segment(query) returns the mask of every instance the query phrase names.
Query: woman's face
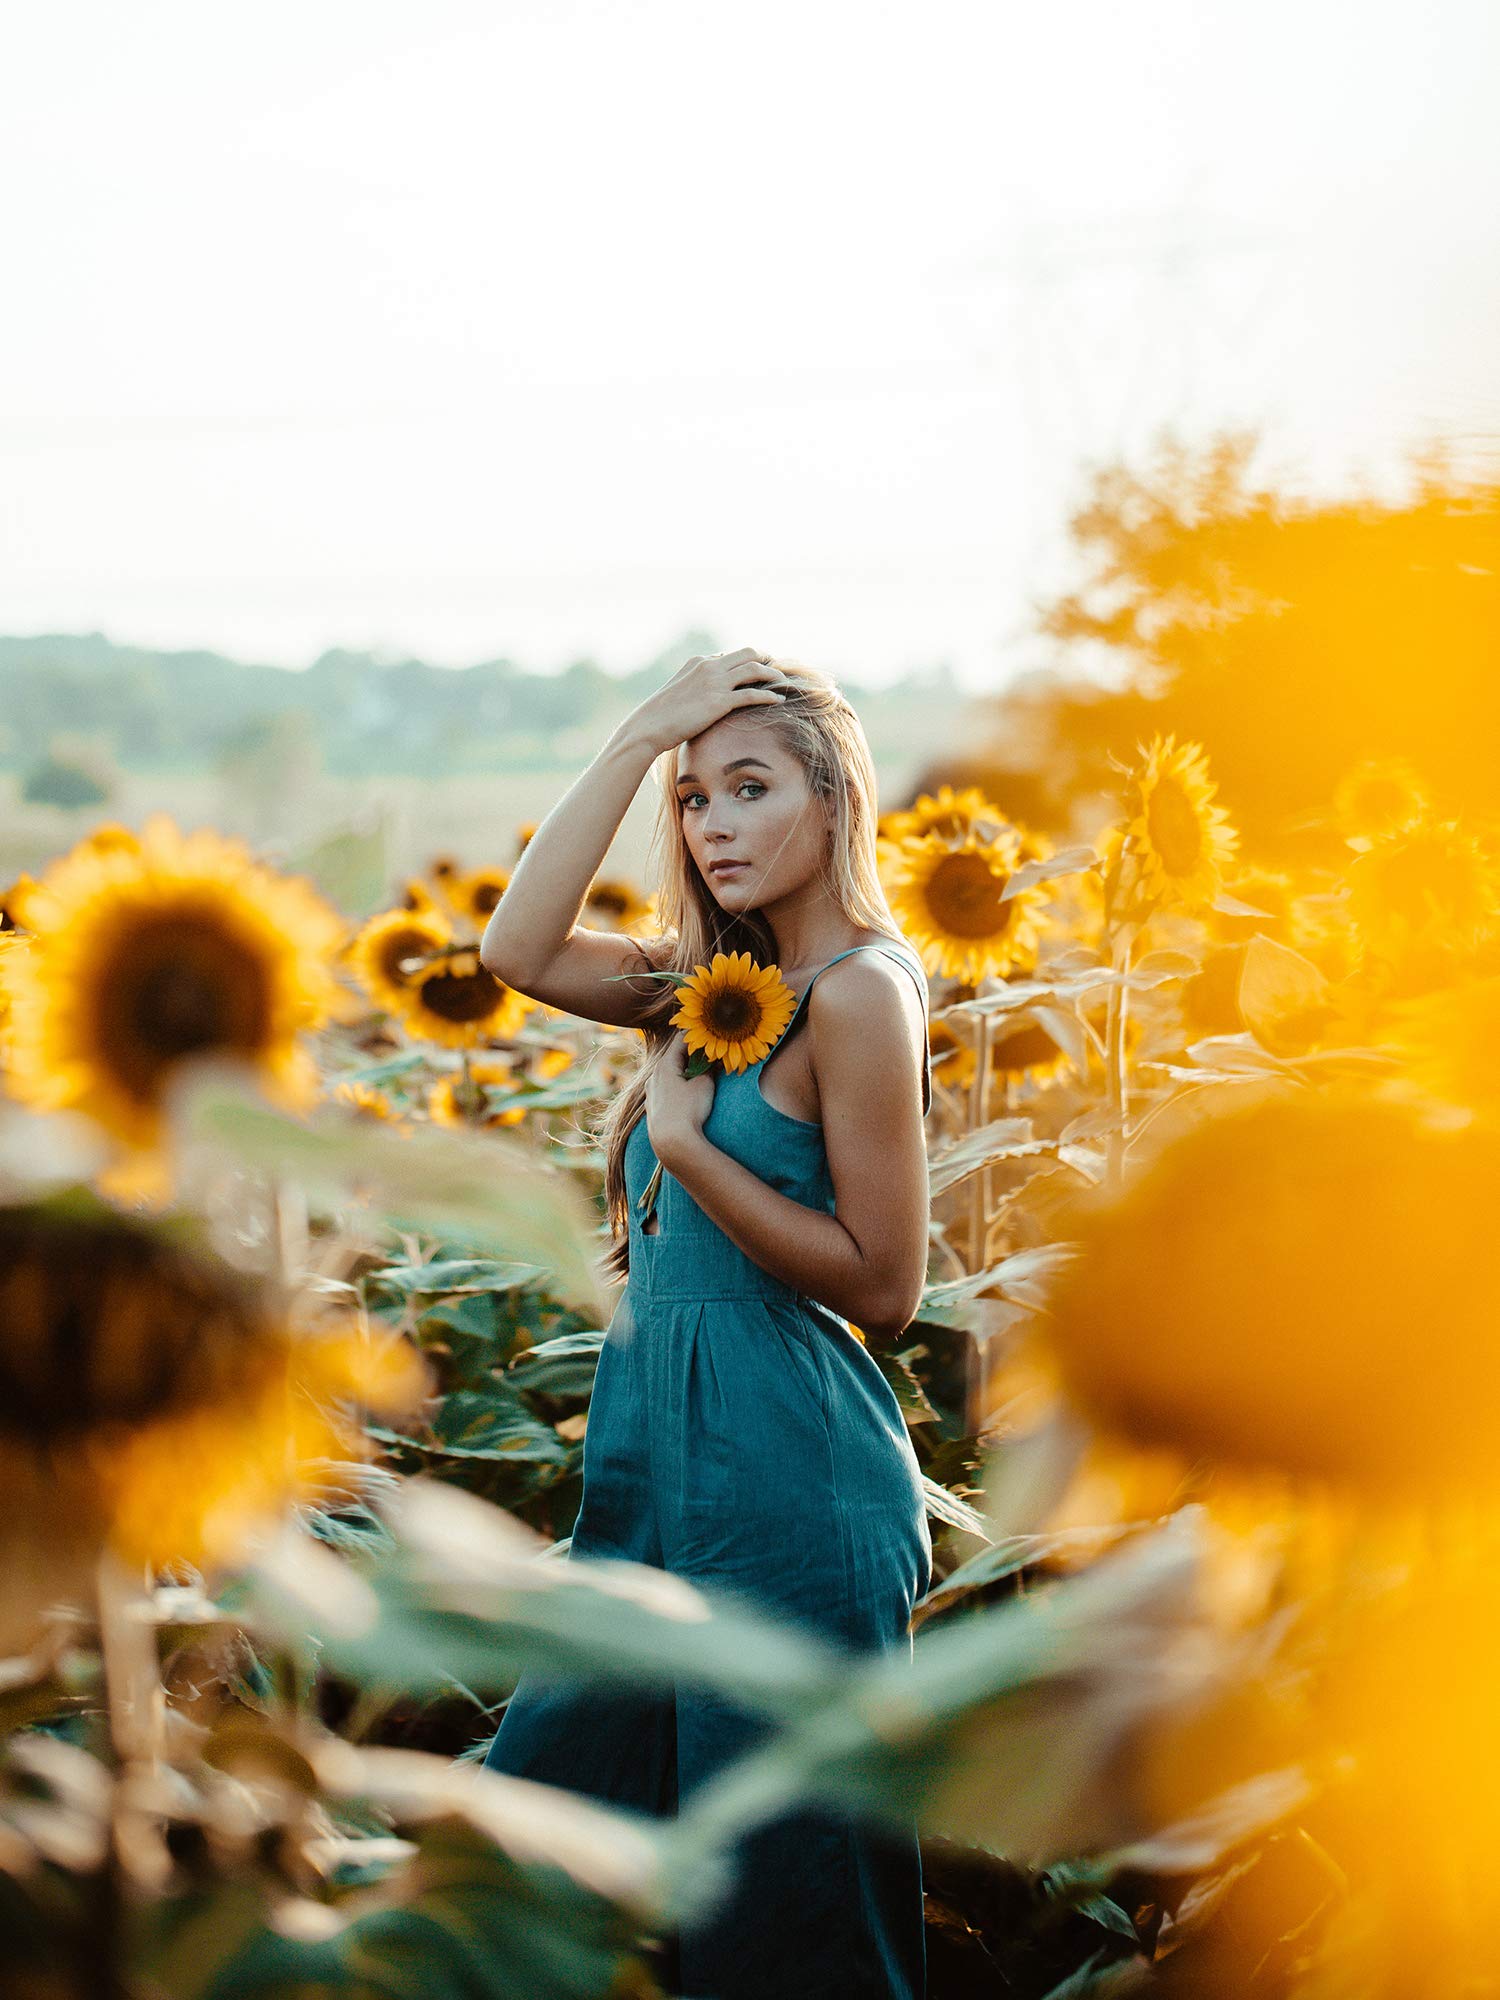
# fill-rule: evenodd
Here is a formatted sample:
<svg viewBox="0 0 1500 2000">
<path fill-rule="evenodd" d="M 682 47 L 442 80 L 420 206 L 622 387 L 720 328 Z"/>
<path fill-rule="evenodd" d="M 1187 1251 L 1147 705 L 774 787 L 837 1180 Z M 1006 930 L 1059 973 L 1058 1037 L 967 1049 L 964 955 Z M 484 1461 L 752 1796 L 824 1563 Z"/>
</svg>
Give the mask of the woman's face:
<svg viewBox="0 0 1500 2000">
<path fill-rule="evenodd" d="M 805 771 L 765 726 L 729 715 L 685 743 L 679 753 L 676 791 L 680 821 L 691 856 L 720 906 L 737 913 L 773 903 L 801 887 L 818 869 L 826 848 L 827 819 L 808 790 Z M 742 865 L 719 870 L 713 864 L 732 860 Z"/>
</svg>

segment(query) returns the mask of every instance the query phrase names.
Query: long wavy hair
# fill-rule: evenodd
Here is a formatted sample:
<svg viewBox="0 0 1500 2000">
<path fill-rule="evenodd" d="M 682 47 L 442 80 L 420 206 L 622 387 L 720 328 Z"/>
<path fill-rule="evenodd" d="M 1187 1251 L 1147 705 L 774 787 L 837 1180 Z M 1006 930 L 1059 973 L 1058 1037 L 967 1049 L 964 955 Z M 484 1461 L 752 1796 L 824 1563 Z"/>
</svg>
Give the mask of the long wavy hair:
<svg viewBox="0 0 1500 2000">
<path fill-rule="evenodd" d="M 903 938 L 880 883 L 876 858 L 877 780 L 865 733 L 854 710 L 827 673 L 799 662 L 777 659 L 774 663 L 792 684 L 782 703 L 746 705 L 728 712 L 769 731 L 805 771 L 811 810 L 823 803 L 832 832 L 818 873 L 823 888 L 852 925 Z M 675 788 L 684 744 L 678 744 L 655 761 L 660 797 L 648 851 L 648 873 L 659 860 L 657 903 L 663 935 L 637 943 L 643 968 L 689 972 L 717 953 L 748 952 L 760 963 L 774 962 L 777 941 L 760 911 L 726 912 L 697 868 L 684 836 Z M 649 1079 L 677 1033 L 668 1020 L 681 1004 L 675 983 L 652 979 L 635 989 L 652 993 L 639 1024 L 647 1050 L 626 1089 L 610 1103 L 595 1132 L 605 1159 L 604 1196 L 613 1242 L 600 1264 L 607 1279 L 625 1277 L 629 1268 L 628 1217 L 624 1167 L 625 1142 L 644 1109 Z"/>
</svg>

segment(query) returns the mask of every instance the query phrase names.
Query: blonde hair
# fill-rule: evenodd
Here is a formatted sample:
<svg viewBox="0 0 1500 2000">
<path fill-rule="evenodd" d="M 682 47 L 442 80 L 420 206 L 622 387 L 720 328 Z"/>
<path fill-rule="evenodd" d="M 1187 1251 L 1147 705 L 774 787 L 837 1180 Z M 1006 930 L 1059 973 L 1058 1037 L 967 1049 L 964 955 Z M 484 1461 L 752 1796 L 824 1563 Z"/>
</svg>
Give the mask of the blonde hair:
<svg viewBox="0 0 1500 2000">
<path fill-rule="evenodd" d="M 868 743 L 856 713 L 826 672 L 781 658 L 772 662 L 792 684 L 783 702 L 742 706 L 727 713 L 766 728 L 805 771 L 811 803 L 823 802 L 832 832 L 818 873 L 821 885 L 852 925 L 902 937 L 881 885 L 876 862 L 877 781 Z M 655 764 L 661 794 L 647 862 L 661 855 L 657 901 L 663 936 L 637 942 L 643 965 L 688 973 L 718 952 L 748 951 L 760 963 L 774 962 L 777 944 L 768 922 L 756 909 L 739 914 L 722 909 L 694 864 L 682 828 L 675 788 L 684 745 L 678 744 Z M 625 1143 L 644 1108 L 649 1079 L 676 1034 L 668 1019 L 681 1004 L 673 982 L 650 980 L 656 993 L 639 1024 L 648 1049 L 626 1090 L 611 1102 L 595 1133 L 605 1157 L 604 1206 L 615 1239 L 601 1266 L 608 1278 L 625 1276 L 629 1268 L 628 1218 L 624 1168 Z"/>
</svg>

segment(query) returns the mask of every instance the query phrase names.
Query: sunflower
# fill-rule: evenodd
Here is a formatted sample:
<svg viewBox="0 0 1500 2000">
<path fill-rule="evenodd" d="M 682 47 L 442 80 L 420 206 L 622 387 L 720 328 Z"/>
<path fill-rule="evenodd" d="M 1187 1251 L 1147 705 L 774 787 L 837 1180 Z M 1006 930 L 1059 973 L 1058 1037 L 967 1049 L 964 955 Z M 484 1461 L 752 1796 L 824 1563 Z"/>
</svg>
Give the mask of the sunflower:
<svg viewBox="0 0 1500 2000">
<path fill-rule="evenodd" d="M 446 912 L 446 903 L 435 894 L 432 888 L 418 877 L 411 877 L 403 883 L 400 907 L 404 912 L 443 917 Z"/>
<path fill-rule="evenodd" d="M 0 895 L 0 930 L 9 931 L 27 928 L 25 913 L 25 902 L 27 897 L 36 887 L 35 878 L 24 872 L 14 880 Z"/>
<path fill-rule="evenodd" d="M 893 915 L 917 948 L 929 973 L 976 984 L 981 978 L 1031 970 L 1036 963 L 1041 915 L 1050 898 L 1044 885 L 1034 885 L 1007 899 L 1002 894 L 1010 877 L 1025 859 L 1017 833 L 1008 826 L 993 842 L 971 834 L 955 846 L 936 833 L 906 837 L 889 849 L 882 873 Z"/>
<path fill-rule="evenodd" d="M 1372 840 L 1365 850 L 1354 857 L 1348 869 L 1349 913 L 1363 946 L 1378 956 L 1397 958 L 1409 947 L 1435 946 L 1463 951 L 1474 948 L 1495 925 L 1500 909 L 1500 867 L 1479 841 L 1453 821 L 1421 819 Z"/>
<path fill-rule="evenodd" d="M 976 786 L 956 791 L 947 783 L 940 785 L 936 796 L 920 793 L 910 808 L 891 811 L 881 816 L 878 825 L 879 837 L 898 844 L 904 839 L 934 831 L 951 840 L 964 840 L 980 822 L 998 831 L 1011 823 L 1002 810 Z"/>
<path fill-rule="evenodd" d="M 403 1026 L 412 1037 L 455 1049 L 475 1048 L 486 1040 L 513 1036 L 524 1022 L 530 1003 L 525 995 L 501 981 L 481 964 L 476 948 L 454 950 L 418 974 L 403 992 L 397 1012 Z"/>
<path fill-rule="evenodd" d="M 1353 1086 L 1271 1094 L 1198 1120 L 1155 1148 L 1120 1184 L 1074 1197 L 1060 1222 L 1078 1250 L 1052 1293 L 1044 1338 L 1057 1359 L 1071 1400 L 1104 1429 L 1147 1448 L 1173 1448 L 1223 1464 L 1272 1469 L 1354 1493 L 1408 1497 L 1492 1484 L 1500 1462 L 1493 1411 L 1500 1406 L 1500 1349 L 1492 1334 L 1500 1297 L 1489 1247 L 1500 1189 L 1500 1134 L 1479 1126 L 1437 1131 L 1407 1107 L 1361 1095 Z"/>
<path fill-rule="evenodd" d="M 430 858 L 425 871 L 431 880 L 444 887 L 458 879 L 462 871 L 457 858 L 445 851 Z"/>
<path fill-rule="evenodd" d="M 137 850 L 75 850 L 50 867 L 25 902 L 33 946 L 7 963 L 11 1008 L 7 1052 L 8 1084 L 15 1097 L 43 1110 L 83 1110 L 128 1148 L 153 1148 L 162 1137 L 166 1091 L 180 1062 L 205 1055 L 250 1063 L 271 1093 L 298 1109 L 316 1098 L 317 1072 L 297 1036 L 337 1014 L 342 996 L 331 964 L 344 936 L 343 922 L 303 879 L 282 877 L 256 862 L 244 845 L 207 830 L 184 836 L 165 814 L 148 819 Z"/>
<path fill-rule="evenodd" d="M 518 859 L 537 830 L 539 822 L 524 821 L 517 826 L 516 833 L 516 853 Z"/>
<path fill-rule="evenodd" d="M 1234 899 L 1264 912 L 1264 916 L 1246 917 L 1215 910 L 1207 912 L 1207 920 L 1214 935 L 1226 943 L 1239 942 L 1257 933 L 1290 942 L 1296 924 L 1296 895 L 1291 876 L 1263 865 L 1245 868 L 1226 884 L 1227 893 Z"/>
<path fill-rule="evenodd" d="M 326 1092 L 327 1098 L 350 1109 L 356 1116 L 373 1121 L 401 1123 L 401 1116 L 391 1099 L 383 1092 L 368 1083 L 355 1079 L 335 1081 Z"/>
<path fill-rule="evenodd" d="M 448 887 L 449 901 L 456 915 L 482 930 L 499 903 L 510 880 L 508 872 L 497 867 L 477 869 L 462 876 Z"/>
<path fill-rule="evenodd" d="M 115 851 L 138 852 L 140 844 L 139 836 L 132 830 L 117 822 L 101 822 L 84 837 L 78 846 L 98 852 L 111 852 Z"/>
<path fill-rule="evenodd" d="M 434 1122 L 448 1126 L 477 1125 L 487 1128 L 518 1125 L 524 1121 L 525 1110 L 517 1105 L 494 1110 L 489 1099 L 487 1085 L 498 1089 L 514 1087 L 519 1079 L 511 1063 L 498 1058 L 481 1058 L 470 1062 L 467 1078 L 461 1070 L 442 1078 L 433 1085 L 428 1095 L 428 1112 Z"/>
<path fill-rule="evenodd" d="M 1355 767 L 1339 782 L 1334 795 L 1334 816 L 1346 838 L 1359 841 L 1397 831 L 1428 812 L 1430 803 L 1426 787 L 1414 769 L 1404 758 L 1369 759 Z"/>
<path fill-rule="evenodd" d="M 640 894 L 632 884 L 623 878 L 608 878 L 598 875 L 591 883 L 585 899 L 584 915 L 608 930 L 626 932 L 645 922 L 654 913 L 650 900 Z"/>
<path fill-rule="evenodd" d="M 721 1060 L 727 1073 L 739 1072 L 762 1060 L 780 1037 L 795 1010 L 798 998 L 782 980 L 777 965 L 760 966 L 747 951 L 727 955 L 715 952 L 710 965 L 697 965 L 692 975 L 678 984 L 680 1006 L 669 1020 L 683 1030 L 689 1052 L 702 1051 L 710 1061 Z"/>
<path fill-rule="evenodd" d="M 0 1206 L 0 1492 L 9 1508 L 23 1500 L 63 1523 L 70 1548 L 91 1538 L 133 1564 L 208 1563 L 239 1555 L 249 1535 L 300 1499 L 347 1489 L 347 1476 L 370 1451 L 350 1403 L 396 1416 L 413 1407 L 425 1391 L 426 1371 L 410 1344 L 384 1335 L 373 1339 L 343 1320 L 320 1331 L 290 1327 L 265 1283 L 220 1257 L 197 1218 L 124 1215 L 84 1186 Z M 13 1536 L 18 1524 L 7 1517 L 0 1538 Z"/>
<path fill-rule="evenodd" d="M 962 1091 L 970 1087 L 977 1069 L 977 1056 L 972 1041 L 960 1035 L 941 1013 L 934 1013 L 929 1022 L 929 1050 L 934 1074 L 939 1075 L 946 1086 Z"/>
<path fill-rule="evenodd" d="M 1500 976 L 1491 976 L 1403 1001 L 1391 1010 L 1388 1022 L 1377 1037 L 1403 1060 L 1406 1075 L 1418 1088 L 1443 1101 L 1465 1107 L 1487 1121 L 1500 1123 Z"/>
<path fill-rule="evenodd" d="M 390 910 L 368 920 L 352 942 L 347 953 L 349 969 L 375 1004 L 389 1012 L 398 1013 L 405 1003 L 411 986 L 424 963 L 452 942 L 451 928 L 435 907 L 424 912 Z"/>
<path fill-rule="evenodd" d="M 208 1570 L 238 1559 L 296 1505 L 331 1505 L 357 1497 L 361 1467 L 376 1451 L 355 1408 L 388 1417 L 409 1413 L 426 1392 L 426 1374 L 414 1349 L 387 1336 L 373 1341 L 352 1330 L 343 1334 L 280 1334 L 260 1347 L 229 1398 L 176 1413 L 142 1427 L 90 1437 L 82 1446 L 82 1472 L 98 1487 L 107 1513 L 109 1543 L 125 1561 L 159 1568 L 183 1562 Z"/>
<path fill-rule="evenodd" d="M 1024 1079 L 1038 1086 L 1060 1075 L 1069 1065 L 1069 1058 L 1046 1029 L 1028 1016 L 1022 1016 L 1018 1023 L 1010 1016 L 1005 1026 L 997 1025 L 993 1031 L 989 1055 L 991 1077 Z"/>
<path fill-rule="evenodd" d="M 1228 826 L 1225 809 L 1210 803 L 1217 788 L 1208 776 L 1205 754 L 1197 743 L 1176 744 L 1175 735 L 1158 736 L 1139 751 L 1146 762 L 1132 774 L 1135 813 L 1125 828 L 1126 838 L 1139 863 L 1144 891 L 1154 898 L 1166 898 L 1192 906 L 1212 901 L 1221 888 L 1222 877 L 1238 843 L 1238 834 Z"/>
</svg>

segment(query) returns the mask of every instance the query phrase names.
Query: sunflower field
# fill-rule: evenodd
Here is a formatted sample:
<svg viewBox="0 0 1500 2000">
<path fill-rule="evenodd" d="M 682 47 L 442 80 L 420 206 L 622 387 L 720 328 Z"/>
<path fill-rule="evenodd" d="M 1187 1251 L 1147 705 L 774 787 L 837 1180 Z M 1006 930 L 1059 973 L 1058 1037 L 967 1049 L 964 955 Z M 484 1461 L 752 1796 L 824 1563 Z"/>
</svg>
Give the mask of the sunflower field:
<svg viewBox="0 0 1500 2000">
<path fill-rule="evenodd" d="M 640 1038 L 532 1002 L 481 966 L 478 941 L 515 858 L 439 856 L 358 921 L 236 840 L 153 814 L 139 831 L 108 823 L 0 894 L 0 1561 L 0 1918 L 7 1992 L 49 2000 L 243 2000 L 262 1995 L 605 1997 L 665 1993 L 663 1939 L 724 1889 L 737 1837 L 800 1799 L 922 1824 L 932 1995 L 1433 2000 L 1490 1992 L 1500 1740 L 1485 1633 L 1500 1633 L 1500 1364 L 1492 1235 L 1500 1201 L 1500 830 L 1441 808 L 1419 770 L 1387 757 L 1352 765 L 1322 809 L 1323 845 L 1293 872 L 1250 858 L 1205 744 L 1162 731 L 1121 747 L 1100 823 L 1051 835 L 1010 815 L 980 786 L 942 784 L 881 817 L 878 856 L 890 907 L 930 974 L 932 1258 L 918 1317 L 875 1357 L 897 1393 L 922 1467 L 937 1560 L 909 1662 L 855 1658 L 663 1571 L 566 1561 L 608 1294 L 594 1117 L 632 1075 Z M 507 1694 L 532 1667 L 593 1678 L 603 1692 L 693 1683 L 764 1718 L 763 1742 L 669 1820 L 650 1822 L 480 1768 Z M 652 896 L 601 876 L 583 913 L 591 929 L 654 935 Z"/>
</svg>

